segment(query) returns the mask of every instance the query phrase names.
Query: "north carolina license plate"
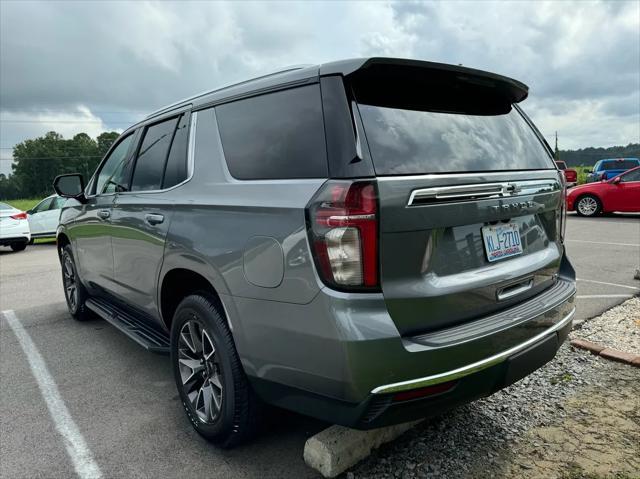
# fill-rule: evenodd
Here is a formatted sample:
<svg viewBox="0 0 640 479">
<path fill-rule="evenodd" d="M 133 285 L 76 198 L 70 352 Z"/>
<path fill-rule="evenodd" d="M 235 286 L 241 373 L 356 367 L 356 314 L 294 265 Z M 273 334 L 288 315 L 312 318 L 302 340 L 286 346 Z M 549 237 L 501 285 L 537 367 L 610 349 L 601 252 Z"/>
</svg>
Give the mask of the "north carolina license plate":
<svg viewBox="0 0 640 479">
<path fill-rule="evenodd" d="M 517 224 L 509 223 L 482 227 L 481 230 L 488 261 L 491 262 L 521 254 L 523 252 L 519 230 Z"/>
</svg>

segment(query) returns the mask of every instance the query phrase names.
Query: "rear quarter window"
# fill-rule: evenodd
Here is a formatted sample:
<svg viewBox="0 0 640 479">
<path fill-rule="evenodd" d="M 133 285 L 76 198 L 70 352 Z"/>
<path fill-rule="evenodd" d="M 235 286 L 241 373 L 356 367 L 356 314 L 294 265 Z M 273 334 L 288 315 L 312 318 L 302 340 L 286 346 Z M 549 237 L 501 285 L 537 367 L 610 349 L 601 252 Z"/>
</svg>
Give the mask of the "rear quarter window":
<svg viewBox="0 0 640 479">
<path fill-rule="evenodd" d="M 315 178 L 327 177 L 328 173 L 321 100 L 319 86 L 315 84 L 262 95 L 221 105 L 215 108 L 224 154 L 229 171 L 234 178 L 245 180 L 274 179 Z"/>
<path fill-rule="evenodd" d="M 376 174 L 381 175 L 416 174 L 454 172 L 471 172 L 544 169 L 556 169 L 553 161 L 537 135 L 517 110 L 512 108 L 508 113 L 480 115 L 415 110 L 360 104 L 359 108 L 370 148 Z"/>
</svg>

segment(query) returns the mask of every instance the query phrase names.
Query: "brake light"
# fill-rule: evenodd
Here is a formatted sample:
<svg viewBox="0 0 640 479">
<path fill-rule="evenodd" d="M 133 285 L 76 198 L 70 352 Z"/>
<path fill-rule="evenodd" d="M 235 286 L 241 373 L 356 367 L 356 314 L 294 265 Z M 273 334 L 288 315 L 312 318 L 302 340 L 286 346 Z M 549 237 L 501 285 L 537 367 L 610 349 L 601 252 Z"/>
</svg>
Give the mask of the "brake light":
<svg viewBox="0 0 640 479">
<path fill-rule="evenodd" d="M 378 203 L 376 183 L 371 181 L 356 181 L 330 180 L 323 185 L 310 202 L 307 209 L 308 232 L 317 268 L 322 279 L 326 284 L 337 289 L 360 290 L 373 290 L 379 288 L 378 265 Z"/>
<path fill-rule="evenodd" d="M 21 212 L 14 215 L 11 215 L 10 218 L 16 220 L 22 220 L 27 219 L 27 213 L 25 212 Z"/>
</svg>

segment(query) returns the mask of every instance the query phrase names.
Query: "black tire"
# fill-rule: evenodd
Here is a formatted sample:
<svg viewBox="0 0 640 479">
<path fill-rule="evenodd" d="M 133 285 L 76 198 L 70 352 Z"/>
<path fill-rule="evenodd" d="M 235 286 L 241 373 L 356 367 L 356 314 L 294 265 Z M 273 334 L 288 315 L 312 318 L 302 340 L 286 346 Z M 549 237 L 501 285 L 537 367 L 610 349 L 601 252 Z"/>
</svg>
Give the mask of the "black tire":
<svg viewBox="0 0 640 479">
<path fill-rule="evenodd" d="M 35 241 L 36 240 L 32 237 L 29 241 L 28 243 L 29 245 L 33 245 Z"/>
<path fill-rule="evenodd" d="M 23 242 L 25 243 L 19 243 L 11 244 L 10 246 L 13 251 L 16 252 L 24 251 L 25 250 L 27 246 L 27 242 Z"/>
<path fill-rule="evenodd" d="M 587 217 L 594 217 L 599 215 L 602 211 L 602 204 L 598 197 L 590 194 L 586 194 L 579 197 L 576 201 L 575 205 L 575 209 L 576 213 L 580 216 Z"/>
<path fill-rule="evenodd" d="M 85 321 L 93 318 L 94 316 L 86 307 L 85 303 L 89 296 L 78 275 L 77 270 L 70 245 L 66 245 L 63 249 L 61 255 L 62 276 L 64 292 L 69 312 L 77 321 Z"/>
<path fill-rule="evenodd" d="M 186 297 L 178 306 L 173 318 L 171 330 L 171 360 L 176 384 L 183 407 L 194 429 L 204 438 L 222 448 L 232 448 L 252 438 L 259 430 L 260 402 L 251 388 L 241 364 L 232 336 L 222 312 L 218 308 L 216 299 L 205 291 Z M 197 347 L 190 332 L 195 330 L 195 338 L 200 337 L 202 354 L 197 353 Z M 190 366 L 184 365 L 195 357 L 195 367 L 201 369 L 197 372 Z M 213 350 L 209 359 L 205 359 L 208 351 L 212 351 L 205 344 L 212 341 Z M 203 404 L 208 401 L 208 410 Z"/>
</svg>

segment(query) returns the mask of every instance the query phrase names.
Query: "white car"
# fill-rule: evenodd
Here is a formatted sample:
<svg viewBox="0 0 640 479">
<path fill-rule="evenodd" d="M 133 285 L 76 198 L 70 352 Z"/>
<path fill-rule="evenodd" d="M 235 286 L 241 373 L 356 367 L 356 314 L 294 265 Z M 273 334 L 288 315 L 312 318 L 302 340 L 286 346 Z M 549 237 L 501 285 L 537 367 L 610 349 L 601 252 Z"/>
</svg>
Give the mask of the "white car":
<svg viewBox="0 0 640 479">
<path fill-rule="evenodd" d="M 36 238 L 55 238 L 62 206 L 68 199 L 56 195 L 52 195 L 43 200 L 30 210 L 27 211 L 31 234 L 32 241 Z"/>
<path fill-rule="evenodd" d="M 29 223 L 27 217 L 27 213 L 13 207 L 5 203 L 0 203 L 0 246 L 10 246 L 13 251 L 21 251 L 25 249 L 31 238 Z"/>
</svg>

